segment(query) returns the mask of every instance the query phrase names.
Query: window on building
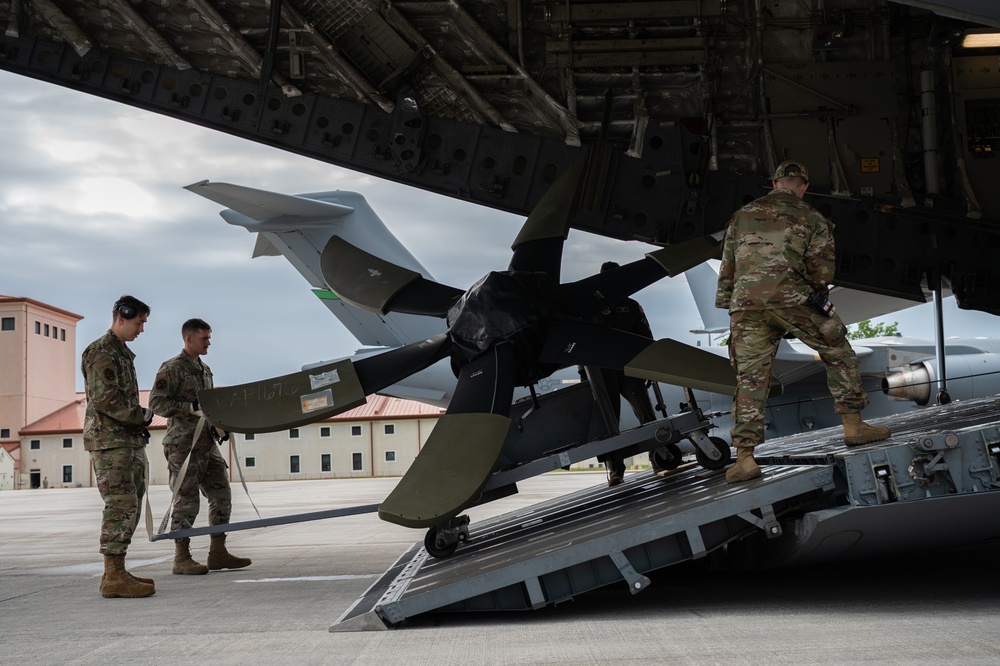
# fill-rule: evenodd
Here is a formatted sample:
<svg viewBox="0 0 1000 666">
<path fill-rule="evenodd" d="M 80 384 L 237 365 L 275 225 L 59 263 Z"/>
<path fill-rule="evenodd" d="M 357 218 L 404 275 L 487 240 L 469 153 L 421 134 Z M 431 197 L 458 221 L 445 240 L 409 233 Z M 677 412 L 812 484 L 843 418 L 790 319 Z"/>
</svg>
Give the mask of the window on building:
<svg viewBox="0 0 1000 666">
<path fill-rule="evenodd" d="M 8 428 L 2 428 L 4 429 L 0 429 L 0 439 L 9 439 L 10 437 L 10 429 Z"/>
<path fill-rule="evenodd" d="M 53 326 L 52 329 L 52 336 L 50 336 L 54 339 L 58 339 L 58 327 Z"/>
<path fill-rule="evenodd" d="M 3 317 L 0 321 L 0 330 L 7 331 L 11 331 L 15 330 L 15 317 Z"/>
<path fill-rule="evenodd" d="M 331 472 L 331 454 L 321 454 L 321 472 Z"/>
<path fill-rule="evenodd" d="M 63 448 L 65 449 L 74 447 L 73 446 L 73 439 L 71 438 L 64 438 L 63 441 Z"/>
<path fill-rule="evenodd" d="M 290 473 L 295 474 L 300 473 L 300 457 L 297 455 L 291 455 L 289 459 L 290 463 Z"/>
<path fill-rule="evenodd" d="M 385 424 L 384 427 L 384 434 L 387 435 L 395 435 L 394 424 Z"/>
<path fill-rule="evenodd" d="M 63 476 L 62 483 L 73 483 L 73 469 L 72 465 L 64 465 L 62 469 L 63 469 Z"/>
<path fill-rule="evenodd" d="M 45 324 L 44 327 L 44 337 L 48 337 L 50 333 L 50 328 L 49 324 Z"/>
<path fill-rule="evenodd" d="M 65 329 L 60 329 L 60 341 L 61 341 L 65 342 L 66 338 L 66 334 Z"/>
<path fill-rule="evenodd" d="M 255 457 L 246 457 L 245 459 L 244 466 L 247 468 L 254 468 L 255 466 Z"/>
<path fill-rule="evenodd" d="M 244 440 L 247 441 L 251 441 L 255 439 L 255 434 L 253 433 L 245 433 L 244 436 Z"/>
<path fill-rule="evenodd" d="M 360 471 L 363 469 L 362 454 L 357 452 L 352 454 L 352 467 L 353 471 Z"/>
<path fill-rule="evenodd" d="M 298 439 L 299 437 L 299 429 L 297 428 L 293 428 L 289 430 L 289 438 L 292 439 Z"/>
<path fill-rule="evenodd" d="M 388 462 L 393 462 L 396 460 L 396 456 L 395 451 L 385 451 L 385 461 Z"/>
<path fill-rule="evenodd" d="M 331 435 L 331 428 L 327 426 L 324 426 L 320 428 L 320 437 L 330 437 Z"/>
<path fill-rule="evenodd" d="M 360 437 L 362 433 L 362 429 L 360 425 L 351 425 L 351 437 Z"/>
<path fill-rule="evenodd" d="M 30 440 L 30 444 L 29 446 L 30 450 L 40 450 L 40 440 Z"/>
<path fill-rule="evenodd" d="M 40 322 L 36 321 L 35 322 L 35 333 L 40 335 L 41 331 L 41 326 Z"/>
</svg>

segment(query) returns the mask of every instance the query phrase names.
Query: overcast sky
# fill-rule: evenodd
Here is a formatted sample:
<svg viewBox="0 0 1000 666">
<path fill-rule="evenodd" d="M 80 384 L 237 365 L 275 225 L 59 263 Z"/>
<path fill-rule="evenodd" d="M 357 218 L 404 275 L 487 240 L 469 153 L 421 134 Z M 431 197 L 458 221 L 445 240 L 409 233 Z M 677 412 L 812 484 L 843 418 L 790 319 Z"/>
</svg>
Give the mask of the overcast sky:
<svg viewBox="0 0 1000 666">
<path fill-rule="evenodd" d="M 149 388 L 159 364 L 181 350 L 180 324 L 189 317 L 202 317 L 213 326 L 213 345 L 207 357 L 219 385 L 240 383 L 300 370 L 301 365 L 352 354 L 360 345 L 313 295 L 307 283 L 283 257 L 250 258 L 255 239 L 247 230 L 226 224 L 219 215 L 220 206 L 181 188 L 205 178 L 290 194 L 346 189 L 362 193 L 389 228 L 440 282 L 465 289 L 488 271 L 506 269 L 511 244 L 524 218 L 407 187 L 81 93 L 0 71 L 0 294 L 29 297 L 86 317 L 77 326 L 77 354 L 109 328 L 111 307 L 120 294 L 129 293 L 147 302 L 153 310 L 144 333 L 132 344 L 141 388 Z M 635 296 L 646 309 L 654 334 L 693 344 L 705 338 L 687 332 L 702 325 L 683 277 L 663 280 Z M 637 259 L 653 248 L 572 231 L 564 252 L 564 281 L 593 274 L 607 258 L 623 263 Z M 945 336 L 995 335 L 996 317 L 961 311 L 947 299 Z M 929 304 L 885 317 L 908 336 L 932 338 L 932 316 Z"/>
</svg>

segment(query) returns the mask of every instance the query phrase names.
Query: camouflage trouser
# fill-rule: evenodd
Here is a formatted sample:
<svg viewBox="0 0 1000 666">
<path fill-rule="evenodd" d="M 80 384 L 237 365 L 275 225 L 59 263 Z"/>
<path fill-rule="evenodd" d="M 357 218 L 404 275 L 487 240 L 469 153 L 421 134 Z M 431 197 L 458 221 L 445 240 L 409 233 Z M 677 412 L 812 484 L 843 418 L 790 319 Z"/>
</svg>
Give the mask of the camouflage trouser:
<svg viewBox="0 0 1000 666">
<path fill-rule="evenodd" d="M 834 411 L 839 414 L 860 412 L 867 403 L 867 395 L 862 387 L 858 359 L 846 337 L 846 328 L 838 316 L 826 317 L 807 305 L 795 307 L 755 311 L 739 311 L 732 313 L 729 355 L 737 374 L 737 387 L 733 404 L 734 426 L 731 433 L 734 446 L 755 446 L 764 440 L 765 405 L 771 379 L 772 363 L 780 341 L 787 331 L 817 352 L 826 367 L 828 387 L 834 399 Z"/>
<path fill-rule="evenodd" d="M 191 528 L 200 510 L 199 490 L 208 499 L 210 525 L 227 524 L 230 519 L 232 503 L 226 463 L 217 446 L 213 443 L 208 447 L 199 446 L 192 454 L 184 479 L 177 493 L 171 513 L 171 530 L 186 529 Z M 164 443 L 164 451 L 169 469 L 171 488 L 191 445 L 182 443 Z"/>
<path fill-rule="evenodd" d="M 122 555 L 126 553 L 141 513 L 141 504 L 146 488 L 145 474 L 147 461 L 145 449 L 140 447 L 122 447 L 109 449 L 90 451 L 98 487 L 105 506 L 103 513 L 100 540 L 100 553 L 110 555 Z"/>
</svg>

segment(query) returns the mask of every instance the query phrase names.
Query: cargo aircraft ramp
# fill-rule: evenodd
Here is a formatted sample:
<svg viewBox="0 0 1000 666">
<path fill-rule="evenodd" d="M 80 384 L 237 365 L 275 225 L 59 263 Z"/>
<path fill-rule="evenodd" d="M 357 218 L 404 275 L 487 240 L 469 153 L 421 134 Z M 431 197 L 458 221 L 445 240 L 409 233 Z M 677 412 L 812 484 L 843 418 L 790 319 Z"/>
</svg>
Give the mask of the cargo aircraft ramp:
<svg viewBox="0 0 1000 666">
<path fill-rule="evenodd" d="M 414 545 L 335 622 L 330 631 L 377 630 L 396 627 L 409 618 L 432 611 L 497 611 L 538 609 L 606 585 L 625 583 L 632 595 L 649 587 L 648 572 L 711 555 L 715 565 L 743 568 L 805 564 L 823 560 L 864 557 L 923 548 L 970 545 L 1000 538 L 1000 399 L 988 398 L 916 411 L 879 420 L 893 429 L 893 436 L 884 442 L 847 450 L 837 429 L 820 430 L 768 442 L 758 453 L 764 477 L 744 484 L 727 485 L 723 474 L 686 464 L 663 480 L 649 472 L 637 473 L 615 488 L 596 486 L 471 525 L 469 540 L 451 558 L 433 559 L 419 543 Z"/>
</svg>

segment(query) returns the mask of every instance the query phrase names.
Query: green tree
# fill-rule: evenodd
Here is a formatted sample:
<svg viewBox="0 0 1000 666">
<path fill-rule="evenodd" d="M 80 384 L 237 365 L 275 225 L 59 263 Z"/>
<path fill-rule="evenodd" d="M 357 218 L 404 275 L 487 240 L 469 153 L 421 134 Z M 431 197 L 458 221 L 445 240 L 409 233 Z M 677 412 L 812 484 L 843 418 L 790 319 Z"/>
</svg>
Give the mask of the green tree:
<svg viewBox="0 0 1000 666">
<path fill-rule="evenodd" d="M 898 326 L 898 321 L 891 324 L 880 323 L 872 325 L 871 320 L 864 320 L 848 327 L 847 338 L 851 340 L 899 335 Z"/>
</svg>

